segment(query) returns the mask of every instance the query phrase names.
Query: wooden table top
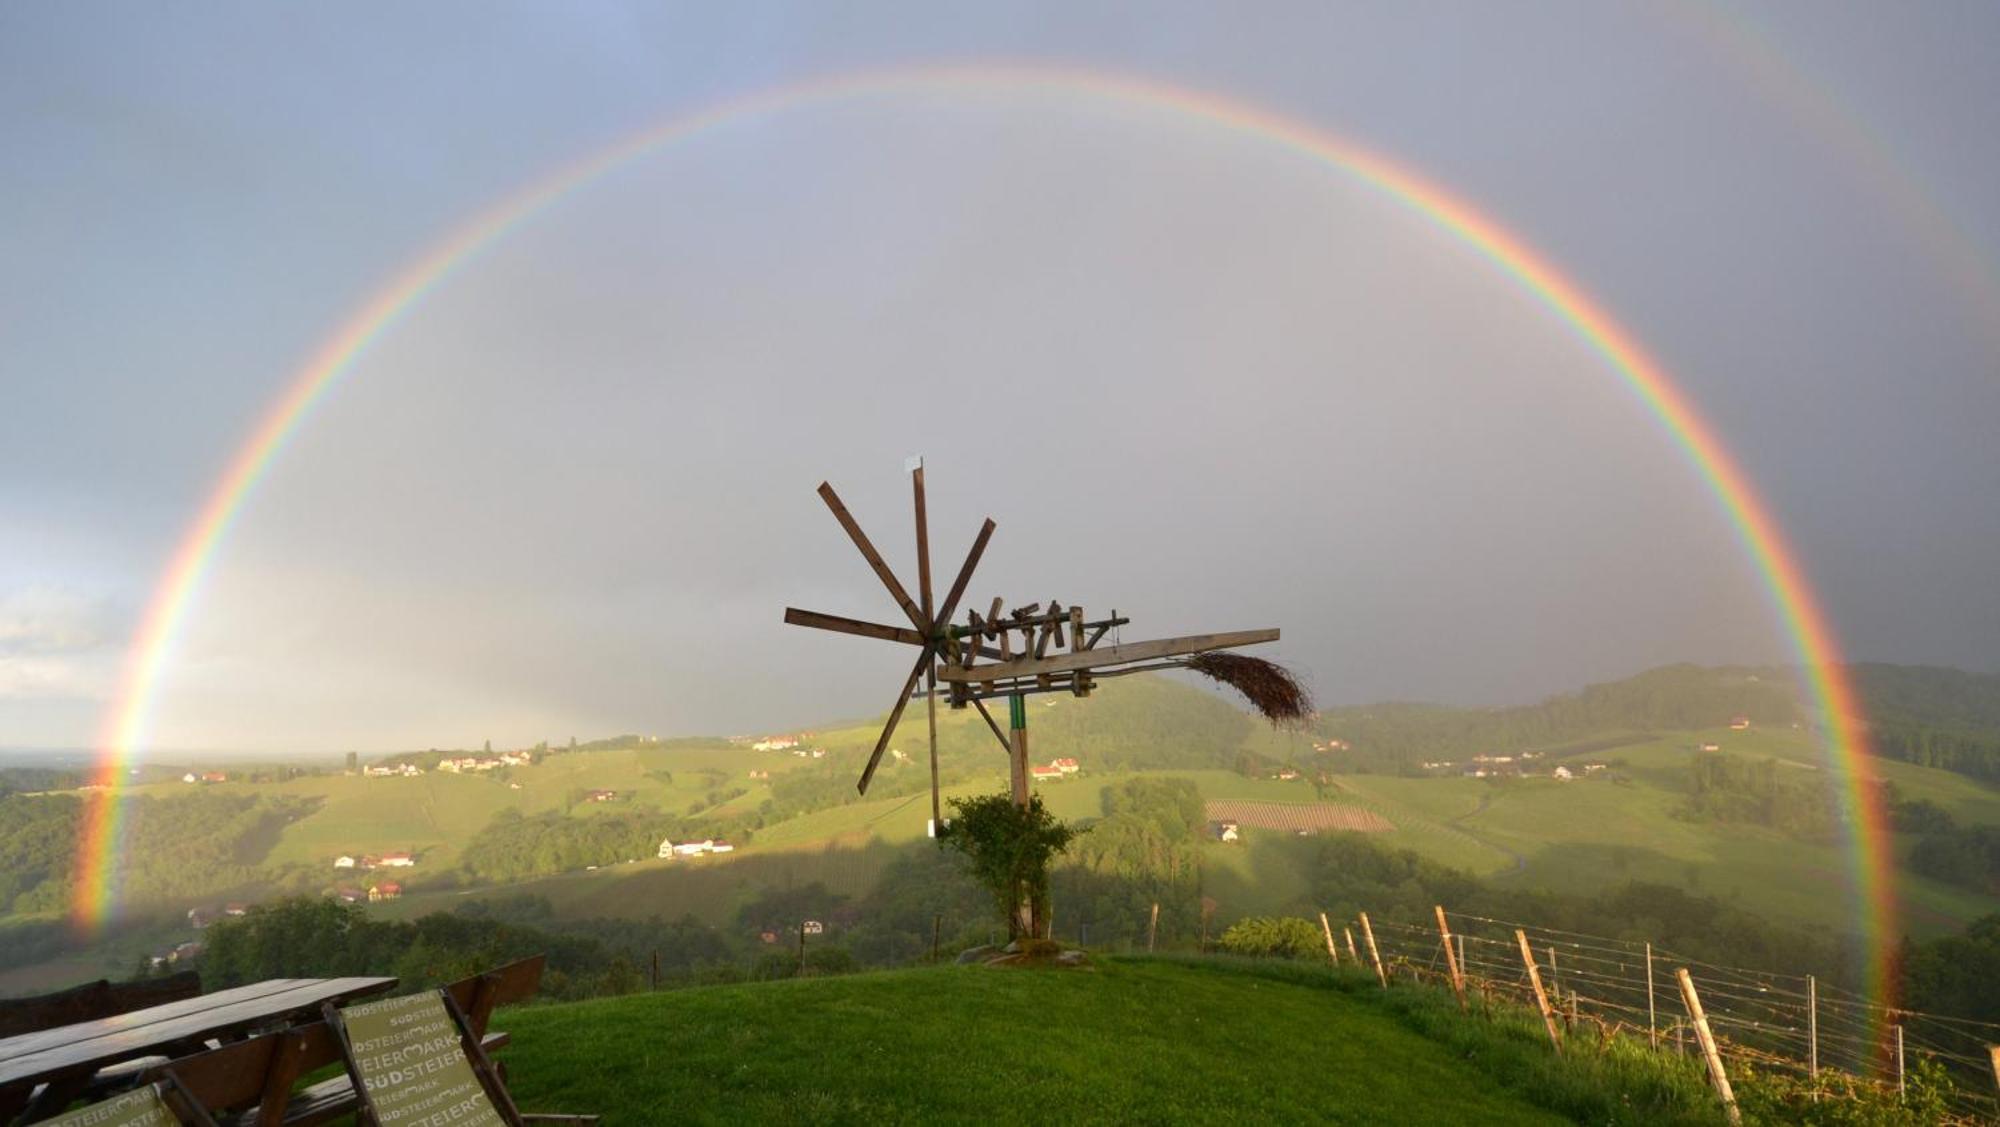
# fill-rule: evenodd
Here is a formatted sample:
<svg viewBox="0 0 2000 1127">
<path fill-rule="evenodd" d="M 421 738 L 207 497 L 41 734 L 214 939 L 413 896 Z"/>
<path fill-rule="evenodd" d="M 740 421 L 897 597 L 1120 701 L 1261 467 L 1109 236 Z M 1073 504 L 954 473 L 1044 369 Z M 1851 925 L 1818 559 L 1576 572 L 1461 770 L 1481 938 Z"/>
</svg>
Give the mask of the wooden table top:
<svg viewBox="0 0 2000 1127">
<path fill-rule="evenodd" d="M 154 1053 L 187 1041 L 245 1033 L 297 1016 L 316 1017 L 322 1002 L 342 1002 L 394 989 L 397 979 L 383 977 L 350 977 L 327 979 L 273 979 L 96 1020 L 0 1039 L 0 1088 L 98 1068 Z"/>
</svg>

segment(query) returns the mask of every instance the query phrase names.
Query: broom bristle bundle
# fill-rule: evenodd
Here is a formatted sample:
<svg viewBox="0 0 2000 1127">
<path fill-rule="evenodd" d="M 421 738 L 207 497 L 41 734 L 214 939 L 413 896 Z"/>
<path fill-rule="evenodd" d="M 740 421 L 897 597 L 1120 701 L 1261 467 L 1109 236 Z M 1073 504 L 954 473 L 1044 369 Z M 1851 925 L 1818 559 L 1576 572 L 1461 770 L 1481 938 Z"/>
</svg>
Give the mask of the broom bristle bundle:
<svg viewBox="0 0 2000 1127">
<path fill-rule="evenodd" d="M 1313 713 L 1311 696 L 1303 684 L 1285 667 L 1264 659 L 1220 651 L 1206 651 L 1190 656 L 1184 663 L 1187 668 L 1234 689 L 1274 725 L 1305 723 Z"/>
</svg>

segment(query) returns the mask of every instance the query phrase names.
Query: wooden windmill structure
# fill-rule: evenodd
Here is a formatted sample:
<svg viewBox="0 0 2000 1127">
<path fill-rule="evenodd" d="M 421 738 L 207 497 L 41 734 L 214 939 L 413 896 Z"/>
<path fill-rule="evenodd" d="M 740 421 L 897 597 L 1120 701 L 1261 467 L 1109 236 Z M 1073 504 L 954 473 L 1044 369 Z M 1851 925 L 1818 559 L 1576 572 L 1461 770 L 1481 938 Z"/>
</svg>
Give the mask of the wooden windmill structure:
<svg viewBox="0 0 2000 1127">
<path fill-rule="evenodd" d="M 984 611 L 968 609 L 964 624 L 951 622 L 996 526 L 985 519 L 941 606 L 933 605 L 924 476 L 921 457 L 905 463 L 912 477 L 919 594 L 913 600 L 829 484 L 822 482 L 817 491 L 902 611 L 910 626 L 889 625 L 794 608 L 785 609 L 785 623 L 899 643 L 919 650 L 858 781 L 858 790 L 865 794 L 910 699 L 922 680 L 928 715 L 933 828 L 942 826 L 938 787 L 935 709 L 941 682 L 951 708 L 975 707 L 1009 756 L 1013 801 L 1025 809 L 1031 799 L 1025 697 L 1055 691 L 1088 696 L 1100 678 L 1167 668 L 1190 668 L 1238 688 L 1273 720 L 1303 718 L 1311 703 L 1289 674 L 1265 661 L 1216 652 L 1279 639 L 1277 628 L 1194 635 L 1124 643 L 1111 633 L 1131 620 L 1117 614 L 1090 620 L 1081 607 L 1034 603 L 1008 610 L 1000 597 L 992 599 Z M 1003 696 L 1009 700 L 1010 729 L 1004 734 L 984 702 Z M 1277 680 L 1275 706 L 1264 691 Z"/>
</svg>

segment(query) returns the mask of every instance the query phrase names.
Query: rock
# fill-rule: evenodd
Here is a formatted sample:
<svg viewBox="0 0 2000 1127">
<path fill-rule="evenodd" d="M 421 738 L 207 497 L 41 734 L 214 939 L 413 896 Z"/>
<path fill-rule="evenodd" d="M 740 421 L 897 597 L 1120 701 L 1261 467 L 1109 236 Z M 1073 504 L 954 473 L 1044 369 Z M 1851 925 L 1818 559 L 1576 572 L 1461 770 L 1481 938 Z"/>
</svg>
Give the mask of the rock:
<svg viewBox="0 0 2000 1127">
<path fill-rule="evenodd" d="M 1063 951 L 1056 956 L 1055 961 L 1059 964 L 1066 966 L 1082 966 L 1086 961 L 1086 953 L 1079 949 L 1070 949 Z"/>
<path fill-rule="evenodd" d="M 1019 954 L 1022 950 L 1022 945 L 1019 939 L 1008 942 L 1001 950 L 1004 954 Z"/>
<path fill-rule="evenodd" d="M 958 965 L 968 965 L 986 962 L 999 953 L 999 949 L 989 945 L 982 945 L 965 950 L 958 955 L 955 961 Z"/>
</svg>

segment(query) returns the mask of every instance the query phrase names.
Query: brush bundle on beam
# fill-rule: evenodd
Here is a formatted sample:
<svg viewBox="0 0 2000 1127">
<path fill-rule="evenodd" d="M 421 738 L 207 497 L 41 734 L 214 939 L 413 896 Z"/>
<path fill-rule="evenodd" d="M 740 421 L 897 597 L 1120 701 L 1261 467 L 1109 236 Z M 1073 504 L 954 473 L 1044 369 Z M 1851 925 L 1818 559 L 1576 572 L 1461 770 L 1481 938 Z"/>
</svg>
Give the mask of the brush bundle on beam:
<svg viewBox="0 0 2000 1127">
<path fill-rule="evenodd" d="M 1302 725 L 1312 716 L 1313 706 L 1309 692 L 1291 671 L 1271 661 L 1222 651 L 1207 651 L 1190 656 L 1181 663 L 1190 670 L 1236 690 L 1261 714 L 1274 725 Z"/>
</svg>

